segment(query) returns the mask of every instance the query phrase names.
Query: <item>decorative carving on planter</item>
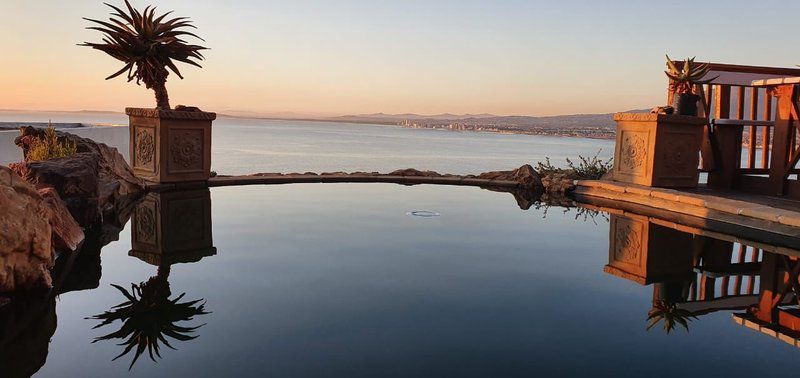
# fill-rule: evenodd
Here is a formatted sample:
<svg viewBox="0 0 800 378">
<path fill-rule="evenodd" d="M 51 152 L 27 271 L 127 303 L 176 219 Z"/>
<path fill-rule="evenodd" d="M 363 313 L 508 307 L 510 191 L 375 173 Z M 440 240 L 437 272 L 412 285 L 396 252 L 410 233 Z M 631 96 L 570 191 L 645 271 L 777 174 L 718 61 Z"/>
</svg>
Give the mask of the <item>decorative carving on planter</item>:
<svg viewBox="0 0 800 378">
<path fill-rule="evenodd" d="M 135 217 L 136 225 L 135 229 L 136 235 L 136 239 L 140 242 L 152 245 L 156 245 L 157 241 L 156 207 L 156 203 L 152 201 L 145 201 L 136 210 L 136 219 Z"/>
<path fill-rule="evenodd" d="M 621 163 L 621 169 L 628 172 L 636 172 L 642 169 L 647 158 L 647 142 L 645 133 L 625 132 L 622 140 Z"/>
<path fill-rule="evenodd" d="M 615 240 L 614 247 L 614 254 L 616 261 L 625 263 L 638 264 L 640 259 L 642 246 L 641 242 L 642 238 L 642 225 L 628 220 L 621 219 L 616 222 L 616 227 L 614 235 Z"/>
<path fill-rule="evenodd" d="M 173 130 L 170 134 L 170 154 L 171 158 L 170 171 L 202 169 L 202 150 L 203 144 L 202 137 L 202 130 Z"/>
<path fill-rule="evenodd" d="M 153 160 L 155 152 L 155 143 L 152 129 L 144 128 L 139 128 L 136 130 L 135 145 L 135 151 L 136 165 L 141 166 L 150 166 Z"/>
</svg>

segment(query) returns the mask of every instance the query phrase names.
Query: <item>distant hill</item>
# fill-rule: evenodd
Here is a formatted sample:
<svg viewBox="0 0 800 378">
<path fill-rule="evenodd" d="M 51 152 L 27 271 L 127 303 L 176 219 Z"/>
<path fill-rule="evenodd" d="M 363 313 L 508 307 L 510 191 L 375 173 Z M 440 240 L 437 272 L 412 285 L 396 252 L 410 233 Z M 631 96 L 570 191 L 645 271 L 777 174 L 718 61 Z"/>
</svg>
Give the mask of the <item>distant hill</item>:
<svg viewBox="0 0 800 378">
<path fill-rule="evenodd" d="M 482 119 L 484 118 L 499 117 L 496 115 L 486 113 L 478 114 L 466 114 L 460 115 L 445 113 L 433 115 L 422 115 L 411 113 L 394 114 L 378 113 L 369 114 L 346 115 L 338 117 L 332 117 L 331 119 L 356 120 L 390 120 L 394 121 L 411 120 L 452 120 L 475 119 Z"/>
<path fill-rule="evenodd" d="M 540 129 L 555 128 L 559 129 L 582 128 L 614 128 L 613 113 L 560 115 L 554 116 L 502 116 L 490 114 L 468 114 L 458 115 L 452 114 L 422 115 L 410 113 L 396 114 L 375 113 L 371 114 L 348 115 L 337 117 L 327 118 L 327 120 L 366 123 L 387 123 L 396 124 L 409 121 L 422 124 L 436 124 L 457 123 L 467 125 L 478 125 L 508 127 L 512 127 L 524 130 L 535 128 Z M 646 112 L 650 109 L 637 109 L 628 112 Z"/>
</svg>

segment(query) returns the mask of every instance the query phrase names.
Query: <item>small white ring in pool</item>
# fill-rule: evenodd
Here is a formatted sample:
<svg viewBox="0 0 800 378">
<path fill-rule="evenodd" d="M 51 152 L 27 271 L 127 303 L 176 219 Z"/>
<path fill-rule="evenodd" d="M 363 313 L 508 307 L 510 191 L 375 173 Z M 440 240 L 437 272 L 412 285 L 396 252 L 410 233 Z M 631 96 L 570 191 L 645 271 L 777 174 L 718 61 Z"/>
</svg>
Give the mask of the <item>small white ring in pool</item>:
<svg viewBox="0 0 800 378">
<path fill-rule="evenodd" d="M 421 210 L 415 210 L 407 213 L 407 215 L 411 216 L 420 217 L 436 217 L 440 216 L 440 213 L 435 212 L 431 211 Z"/>
</svg>

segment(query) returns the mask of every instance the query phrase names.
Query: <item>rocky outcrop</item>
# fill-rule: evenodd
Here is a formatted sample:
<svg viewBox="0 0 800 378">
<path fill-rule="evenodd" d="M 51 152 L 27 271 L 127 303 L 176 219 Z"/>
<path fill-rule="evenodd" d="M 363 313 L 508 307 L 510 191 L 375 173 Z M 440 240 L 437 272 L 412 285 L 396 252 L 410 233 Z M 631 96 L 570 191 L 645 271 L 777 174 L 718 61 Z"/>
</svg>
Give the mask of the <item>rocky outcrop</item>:
<svg viewBox="0 0 800 378">
<path fill-rule="evenodd" d="M 57 192 L 52 188 L 43 188 L 38 191 L 47 210 L 46 216 L 51 227 L 52 233 L 51 239 L 54 249 L 58 251 L 75 251 L 84 240 L 85 235 L 79 224 L 74 220 L 65 204 L 60 198 Z"/>
<path fill-rule="evenodd" d="M 535 192 L 539 192 L 543 190 L 542 182 L 537 172 L 530 165 L 526 164 L 512 171 L 495 171 L 483 173 L 477 176 L 477 178 L 495 180 L 514 181 L 519 183 L 521 187 Z"/>
<path fill-rule="evenodd" d="M 29 184 L 5 167 L 0 167 L 0 237 L 0 292 L 42 289 L 51 287 L 51 278 L 48 269 L 53 266 L 54 258 L 52 239 L 52 229 L 49 218 L 50 211 L 39 193 Z"/>
<path fill-rule="evenodd" d="M 64 132 L 57 132 L 59 141 L 74 144 L 77 148 L 77 153 L 69 157 L 39 161 L 27 161 L 27 156 L 32 144 L 38 139 L 43 137 L 43 130 L 30 127 L 20 128 L 21 134 L 14 142 L 22 148 L 26 161 L 9 165 L 14 171 L 39 189 L 52 187 L 64 201 L 71 214 L 80 225 L 87 227 L 100 221 L 106 222 L 124 218 L 124 214 L 134 200 L 144 192 L 144 182 L 136 176 L 121 154 L 116 149 L 94 141 Z"/>
<path fill-rule="evenodd" d="M 238 176 L 216 175 L 207 182 L 207 186 L 220 186 L 287 183 L 332 182 L 378 182 L 395 183 L 407 185 L 426 184 L 465 185 L 492 188 L 499 187 L 530 191 L 534 193 L 540 192 L 543 188 L 537 172 L 529 165 L 525 165 L 515 170 L 487 172 L 479 175 L 465 175 L 443 174 L 433 171 L 422 171 L 411 168 L 396 170 L 388 173 L 370 172 L 325 172 L 317 174 L 313 172 L 297 173 L 258 173 L 245 176 Z M 170 189 L 169 184 L 165 185 L 159 185 L 159 188 Z"/>
</svg>

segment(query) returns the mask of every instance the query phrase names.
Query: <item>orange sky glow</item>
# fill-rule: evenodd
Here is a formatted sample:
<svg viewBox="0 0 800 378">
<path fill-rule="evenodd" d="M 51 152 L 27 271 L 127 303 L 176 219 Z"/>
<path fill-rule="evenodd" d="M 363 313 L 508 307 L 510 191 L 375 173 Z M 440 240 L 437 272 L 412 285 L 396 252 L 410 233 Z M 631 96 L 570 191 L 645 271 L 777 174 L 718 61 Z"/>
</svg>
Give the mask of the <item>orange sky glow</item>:
<svg viewBox="0 0 800 378">
<path fill-rule="evenodd" d="M 612 112 L 656 106 L 665 100 L 664 52 L 676 57 L 697 55 L 699 60 L 774 66 L 794 66 L 800 59 L 796 49 L 785 48 L 799 5 L 779 3 L 796 10 L 775 14 L 773 2 L 739 2 L 722 10 L 710 3 L 676 23 L 674 19 L 656 15 L 663 3 L 566 1 L 403 1 L 380 3 L 363 1 L 309 2 L 232 0 L 226 1 L 133 0 L 136 7 L 155 3 L 161 11 L 175 10 L 175 14 L 191 16 L 209 47 L 203 69 L 183 67 L 185 81 L 172 76 L 167 84 L 173 105 L 184 104 L 220 112 L 240 111 L 267 114 L 290 112 L 306 116 L 381 112 L 392 113 L 479 113 L 539 115 Z M 0 34 L 0 108 L 35 110 L 121 110 L 127 106 L 155 106 L 151 92 L 119 78 L 107 82 L 102 79 L 122 66 L 107 55 L 75 44 L 100 39 L 99 33 L 83 29 L 89 24 L 80 17 L 105 18 L 108 10 L 99 0 L 56 1 L 3 0 L 0 6 L 0 20 L 6 32 Z M 741 28 L 730 28 L 727 23 L 766 11 L 774 15 L 769 24 L 743 23 Z"/>
</svg>

